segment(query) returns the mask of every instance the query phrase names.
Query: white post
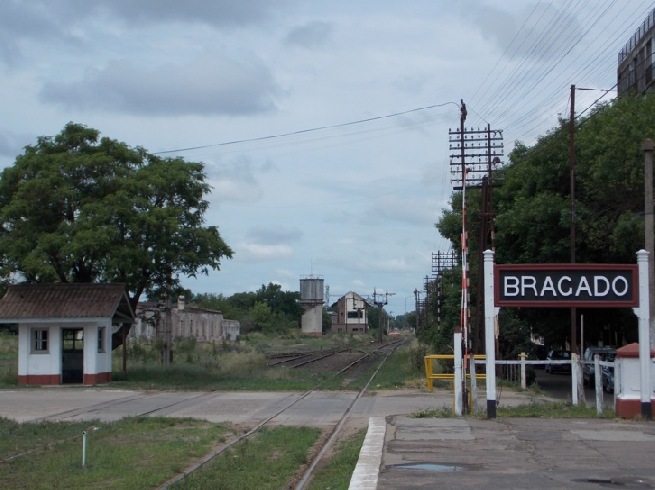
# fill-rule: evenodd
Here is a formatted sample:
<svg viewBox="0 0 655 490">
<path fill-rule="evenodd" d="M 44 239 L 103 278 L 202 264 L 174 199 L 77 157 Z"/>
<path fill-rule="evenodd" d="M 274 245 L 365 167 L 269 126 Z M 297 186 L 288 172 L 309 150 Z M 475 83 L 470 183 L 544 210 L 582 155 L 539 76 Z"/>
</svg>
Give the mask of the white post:
<svg viewBox="0 0 655 490">
<path fill-rule="evenodd" d="M 462 399 L 462 344 L 462 332 L 454 332 L 454 346 L 453 344 L 454 362 L 454 387 L 455 409 L 455 416 L 461 416 L 463 408 Z"/>
<path fill-rule="evenodd" d="M 641 406 L 641 417 L 649 420 L 652 418 L 651 401 L 650 366 L 650 350 L 649 327 L 650 308 L 649 301 L 648 266 L 648 252 L 641 250 L 637 254 L 637 259 L 639 275 L 639 307 L 634 309 L 638 317 L 639 345 Z"/>
<path fill-rule="evenodd" d="M 571 353 L 571 387 L 572 391 L 571 400 L 573 406 L 579 406 L 579 401 L 578 390 L 580 386 L 579 380 L 581 376 L 580 364 L 578 361 L 578 355 L 575 353 Z"/>
<path fill-rule="evenodd" d="M 526 360 L 527 354 L 526 354 L 522 352 L 519 355 L 521 361 L 520 366 L 521 382 L 521 386 L 522 390 L 526 390 L 527 386 L 526 381 Z"/>
<path fill-rule="evenodd" d="M 82 431 L 82 466 L 85 467 L 86 463 L 86 455 L 87 435 L 86 431 Z"/>
<path fill-rule="evenodd" d="M 495 336 L 494 319 L 499 311 L 494 305 L 494 252 L 487 249 L 484 253 L 484 281 L 485 323 L 486 376 L 487 408 L 487 418 L 496 418 L 496 410 L 497 406 L 496 393 L 495 356 Z"/>
<path fill-rule="evenodd" d="M 599 354 L 594 354 L 594 377 L 595 395 L 597 415 L 602 415 L 603 405 L 603 392 L 602 385 L 601 372 L 600 359 Z"/>
</svg>

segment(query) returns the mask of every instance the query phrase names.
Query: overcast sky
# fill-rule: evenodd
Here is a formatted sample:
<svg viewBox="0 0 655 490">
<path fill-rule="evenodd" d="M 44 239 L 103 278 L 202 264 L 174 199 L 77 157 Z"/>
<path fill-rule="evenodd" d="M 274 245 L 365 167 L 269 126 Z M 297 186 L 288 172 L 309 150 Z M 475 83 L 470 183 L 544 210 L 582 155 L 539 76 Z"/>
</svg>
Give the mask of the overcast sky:
<svg viewBox="0 0 655 490">
<path fill-rule="evenodd" d="M 386 309 L 396 316 L 414 310 L 414 292 L 432 272 L 432 254 L 451 250 L 434 225 L 452 195 L 447 131 L 459 125 L 459 102 L 463 98 L 468 110 L 466 127 L 503 129 L 506 156 L 518 140 L 530 145 L 570 111 L 570 85 L 598 90 L 576 92 L 576 113 L 583 113 L 598 99 L 613 99 L 619 51 L 655 6 L 655 2 L 636 0 L 459 0 L 337 0 L 323 1 L 293 0 L 1 0 L 0 5 L 0 84 L 1 88 L 0 166 L 10 166 L 25 145 L 35 143 L 37 136 L 58 134 L 69 121 L 85 124 L 127 144 L 203 162 L 213 190 L 206 224 L 216 225 L 236 254 L 218 272 L 182 283 L 193 291 L 229 295 L 273 282 L 288 290 L 299 290 L 299 279 L 311 274 L 323 277 L 332 301 L 351 290 L 365 297 L 377 292 L 393 292 Z"/>
</svg>

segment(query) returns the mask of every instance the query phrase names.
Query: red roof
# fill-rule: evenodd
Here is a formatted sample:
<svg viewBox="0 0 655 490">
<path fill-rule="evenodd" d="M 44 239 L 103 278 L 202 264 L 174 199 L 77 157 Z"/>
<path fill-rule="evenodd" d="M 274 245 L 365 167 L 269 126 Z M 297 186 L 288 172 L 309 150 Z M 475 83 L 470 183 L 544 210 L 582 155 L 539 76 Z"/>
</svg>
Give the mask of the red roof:
<svg viewBox="0 0 655 490">
<path fill-rule="evenodd" d="M 639 358 L 639 343 L 632 343 L 624 346 L 616 350 L 617 357 L 624 358 Z M 655 357 L 655 350 L 650 349 L 650 356 L 651 358 Z"/>
<path fill-rule="evenodd" d="M 127 323 L 133 322 L 134 314 L 130 306 L 125 283 L 56 283 L 54 284 L 28 284 L 10 285 L 4 297 L 0 301 L 0 323 L 13 323 L 23 320 L 35 319 L 72 318 L 113 318 L 117 316 L 120 321 Z"/>
</svg>

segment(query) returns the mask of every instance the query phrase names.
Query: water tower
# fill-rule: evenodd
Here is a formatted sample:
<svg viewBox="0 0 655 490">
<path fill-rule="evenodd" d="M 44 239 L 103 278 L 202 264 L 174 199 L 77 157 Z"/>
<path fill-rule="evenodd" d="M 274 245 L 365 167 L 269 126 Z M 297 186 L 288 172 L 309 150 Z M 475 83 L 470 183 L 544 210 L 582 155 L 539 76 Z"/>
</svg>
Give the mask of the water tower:
<svg viewBox="0 0 655 490">
<path fill-rule="evenodd" d="M 319 276 L 310 275 L 305 277 L 300 277 L 300 294 L 301 292 L 300 304 L 303 308 L 304 312 L 302 317 L 301 328 L 302 333 L 306 335 L 317 336 L 322 336 L 322 309 L 324 301 L 323 297 L 324 279 Z"/>
</svg>

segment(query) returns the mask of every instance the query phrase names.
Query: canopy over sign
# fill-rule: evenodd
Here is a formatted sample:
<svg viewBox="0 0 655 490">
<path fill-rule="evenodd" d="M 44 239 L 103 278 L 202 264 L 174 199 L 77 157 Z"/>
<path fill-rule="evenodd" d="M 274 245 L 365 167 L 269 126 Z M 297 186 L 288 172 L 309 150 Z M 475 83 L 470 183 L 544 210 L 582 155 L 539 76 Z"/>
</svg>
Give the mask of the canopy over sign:
<svg viewBox="0 0 655 490">
<path fill-rule="evenodd" d="M 629 264 L 503 264 L 494 266 L 494 301 L 496 307 L 555 307 L 634 308 L 639 306 L 638 283 L 638 266 Z"/>
</svg>

